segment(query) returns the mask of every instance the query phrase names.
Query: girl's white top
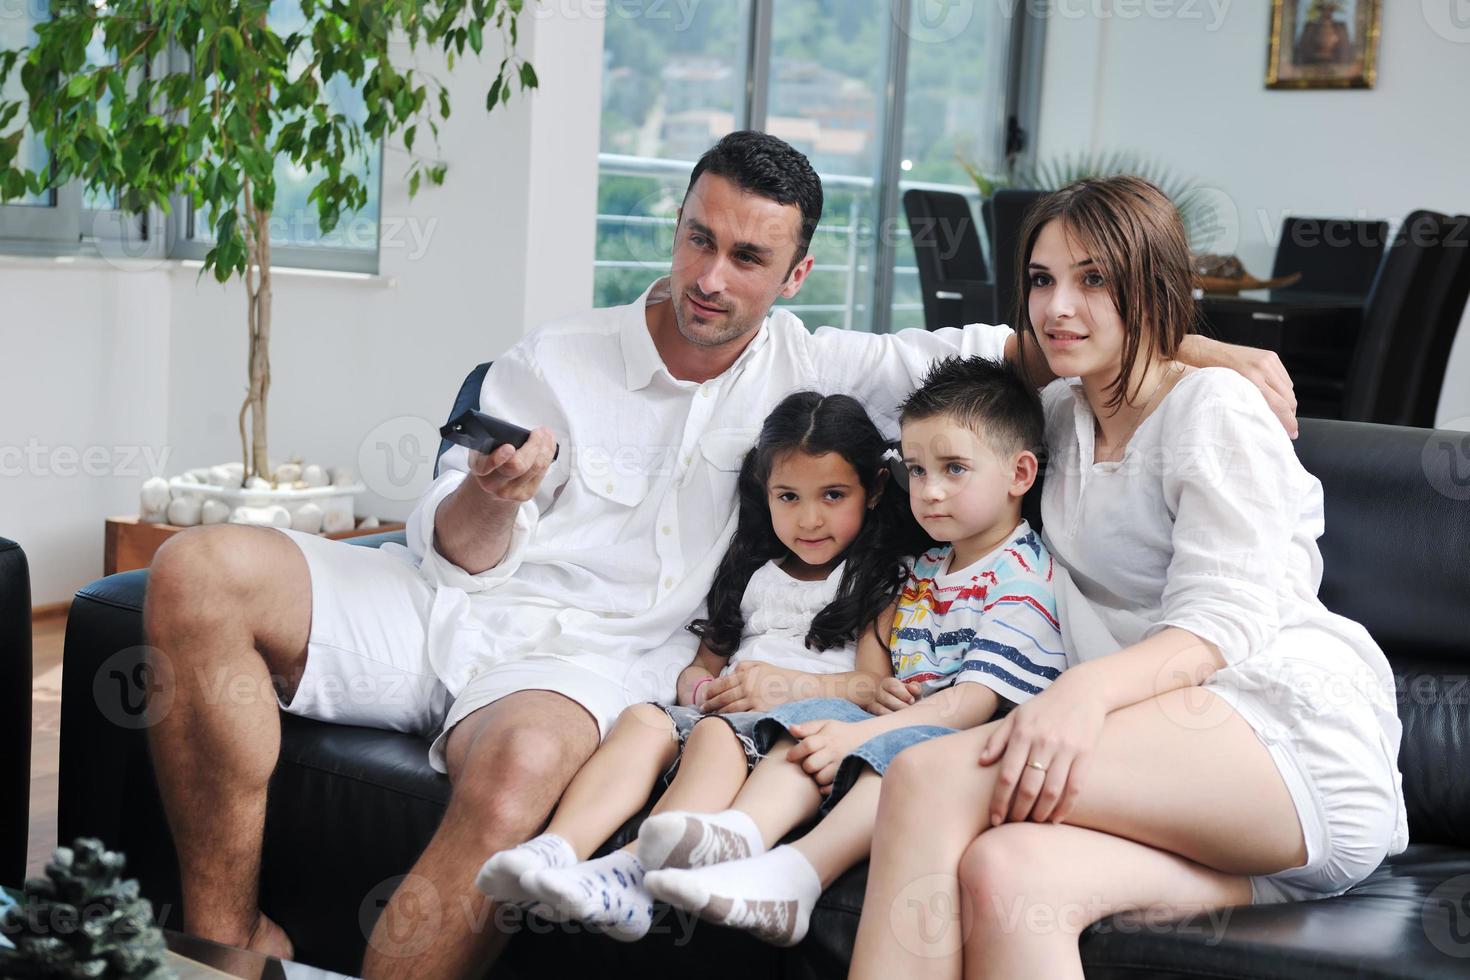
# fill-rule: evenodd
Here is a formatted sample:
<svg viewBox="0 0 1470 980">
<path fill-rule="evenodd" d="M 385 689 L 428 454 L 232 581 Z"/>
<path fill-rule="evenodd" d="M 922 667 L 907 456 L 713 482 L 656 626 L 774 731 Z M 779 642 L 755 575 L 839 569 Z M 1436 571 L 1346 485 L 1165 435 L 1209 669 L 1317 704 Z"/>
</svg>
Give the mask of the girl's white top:
<svg viewBox="0 0 1470 980">
<path fill-rule="evenodd" d="M 823 581 L 803 581 L 793 578 L 772 560 L 756 570 L 746 587 L 741 604 L 744 626 L 740 646 L 723 672 L 727 673 L 742 661 L 751 660 L 811 673 L 832 673 L 853 671 L 857 646 L 853 643 L 820 651 L 807 648 L 804 642 L 814 617 L 835 598 L 846 562 L 834 568 Z"/>
</svg>

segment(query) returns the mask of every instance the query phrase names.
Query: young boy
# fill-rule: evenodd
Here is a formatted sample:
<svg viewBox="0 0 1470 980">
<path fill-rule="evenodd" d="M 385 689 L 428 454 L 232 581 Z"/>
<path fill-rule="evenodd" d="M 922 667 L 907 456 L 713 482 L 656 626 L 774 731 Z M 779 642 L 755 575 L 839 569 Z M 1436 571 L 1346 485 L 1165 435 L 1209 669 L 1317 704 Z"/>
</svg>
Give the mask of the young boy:
<svg viewBox="0 0 1470 980">
<path fill-rule="evenodd" d="M 638 856 L 648 870 L 644 885 L 654 896 L 712 922 L 749 930 L 769 942 L 789 946 L 803 939 L 814 903 L 824 888 L 869 853 L 882 773 L 897 754 L 911 745 L 989 721 L 1047 687 L 1066 667 L 1052 587 L 1052 560 L 1038 536 L 1020 516 L 1022 499 L 1036 478 L 1044 424 L 1036 394 L 1024 380 L 1001 364 L 978 358 L 950 358 L 937 363 L 901 407 L 902 449 L 901 483 L 906 480 L 914 515 L 937 541 L 948 542 L 916 558 L 900 598 L 885 618 L 895 677 L 886 680 L 873 715 L 846 701 L 823 699 L 786 704 L 761 723 L 758 736 L 772 746 L 729 809 L 717 815 L 671 812 L 648 818 L 639 833 Z M 787 846 L 768 847 L 820 812 L 826 816 L 811 832 Z"/>
</svg>

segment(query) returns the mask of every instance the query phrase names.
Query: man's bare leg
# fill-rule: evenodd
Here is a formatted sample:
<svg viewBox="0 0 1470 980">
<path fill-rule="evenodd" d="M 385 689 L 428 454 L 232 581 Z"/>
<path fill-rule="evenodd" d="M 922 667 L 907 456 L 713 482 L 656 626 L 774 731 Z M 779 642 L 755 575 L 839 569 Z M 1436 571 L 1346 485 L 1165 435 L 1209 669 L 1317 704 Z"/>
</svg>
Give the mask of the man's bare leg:
<svg viewBox="0 0 1470 980">
<path fill-rule="evenodd" d="M 364 978 L 448 978 L 476 976 L 488 969 L 507 938 L 495 928 L 494 906 L 475 886 L 475 875 L 484 856 L 520 843 L 535 834 L 580 766 L 590 757 L 600 741 L 597 723 L 582 707 L 564 696 L 545 691 L 523 691 L 503 698 L 468 715 L 451 733 L 445 758 L 454 789 L 442 823 L 406 879 L 394 893 L 372 932 L 363 966 Z"/>
<path fill-rule="evenodd" d="M 149 739 L 159 788 L 179 859 L 186 931 L 226 944 L 289 957 L 292 947 L 284 932 L 259 912 L 258 890 L 268 782 L 280 752 L 280 726 L 272 679 L 292 691 L 304 668 L 311 620 L 310 576 L 297 545 L 273 530 L 231 524 L 190 529 L 168 540 L 151 565 L 143 622 L 157 681 L 151 705 L 165 705 L 149 728 Z"/>
</svg>

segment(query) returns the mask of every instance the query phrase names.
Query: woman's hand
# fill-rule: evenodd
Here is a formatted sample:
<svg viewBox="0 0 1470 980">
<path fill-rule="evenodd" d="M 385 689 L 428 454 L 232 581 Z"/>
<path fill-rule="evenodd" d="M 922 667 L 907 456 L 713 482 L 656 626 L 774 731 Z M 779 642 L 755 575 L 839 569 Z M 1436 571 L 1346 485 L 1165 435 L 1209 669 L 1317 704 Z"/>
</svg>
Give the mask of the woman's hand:
<svg viewBox="0 0 1470 980">
<path fill-rule="evenodd" d="M 704 702 L 697 706 L 706 714 L 725 714 L 743 711 L 765 711 L 791 701 L 820 696 L 820 687 L 813 676 L 804 672 L 778 667 L 758 661 L 743 661 L 727 674 L 706 684 L 701 691 Z"/>
<path fill-rule="evenodd" d="M 990 825 L 1026 820 L 1061 823 L 1070 815 L 1085 779 L 1089 757 L 1099 739 L 1107 712 L 1105 705 L 1091 692 L 1066 683 L 1065 673 L 1050 688 L 1011 711 L 994 730 L 981 753 L 980 765 L 997 765 L 998 772 L 990 809 Z"/>
<path fill-rule="evenodd" d="M 871 713 L 878 715 L 895 712 L 916 702 L 921 692 L 921 685 L 917 682 L 906 683 L 895 677 L 886 677 L 880 683 L 870 709 Z"/>
<path fill-rule="evenodd" d="M 868 738 L 860 724 L 830 720 L 816 720 L 790 726 L 790 733 L 801 740 L 787 752 L 787 761 L 797 763 L 823 788 L 823 795 L 828 794 L 840 762 Z"/>
</svg>

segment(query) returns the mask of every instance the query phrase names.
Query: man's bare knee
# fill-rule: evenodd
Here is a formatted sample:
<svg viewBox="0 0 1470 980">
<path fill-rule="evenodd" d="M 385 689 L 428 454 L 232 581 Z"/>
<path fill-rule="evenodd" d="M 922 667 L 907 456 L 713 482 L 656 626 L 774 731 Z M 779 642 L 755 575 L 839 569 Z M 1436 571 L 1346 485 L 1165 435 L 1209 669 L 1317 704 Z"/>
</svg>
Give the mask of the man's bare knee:
<svg viewBox="0 0 1470 980">
<path fill-rule="evenodd" d="M 151 563 L 145 607 L 145 626 L 151 636 L 195 629 L 237 631 L 261 653 L 273 675 L 298 675 L 303 666 L 311 619 L 311 583 L 308 567 L 297 545 L 275 530 L 237 525 L 213 525 L 187 529 L 164 542 Z"/>
<path fill-rule="evenodd" d="M 474 820 L 492 834 L 532 833 L 539 826 L 576 772 L 597 747 L 598 726 L 580 706 L 559 695 L 538 691 L 516 693 L 470 715 L 452 730 L 446 760 L 454 790 L 451 806 L 457 817 Z"/>
</svg>

